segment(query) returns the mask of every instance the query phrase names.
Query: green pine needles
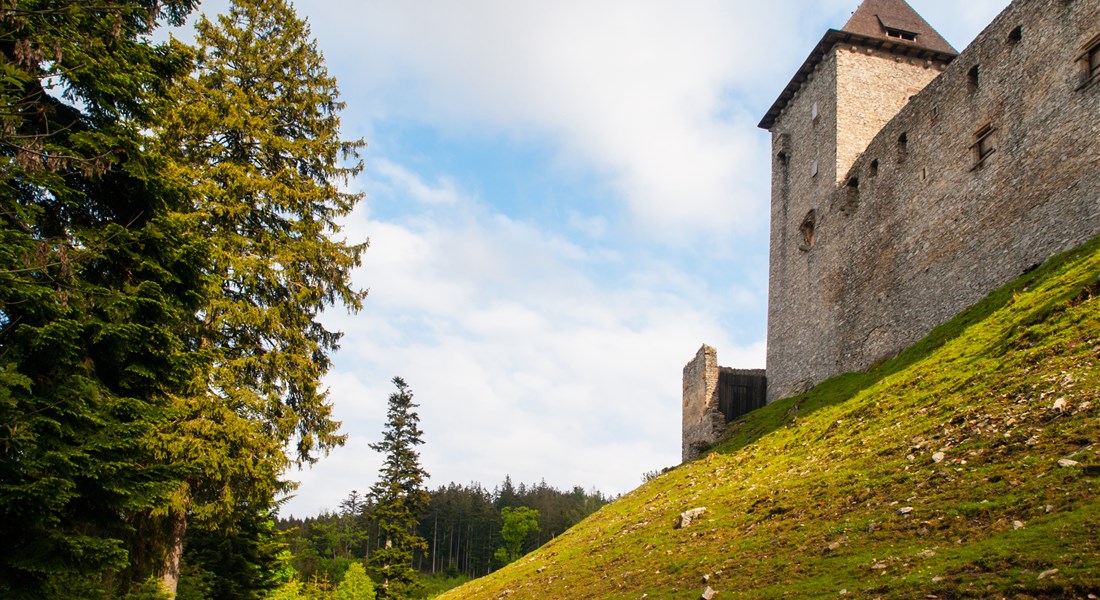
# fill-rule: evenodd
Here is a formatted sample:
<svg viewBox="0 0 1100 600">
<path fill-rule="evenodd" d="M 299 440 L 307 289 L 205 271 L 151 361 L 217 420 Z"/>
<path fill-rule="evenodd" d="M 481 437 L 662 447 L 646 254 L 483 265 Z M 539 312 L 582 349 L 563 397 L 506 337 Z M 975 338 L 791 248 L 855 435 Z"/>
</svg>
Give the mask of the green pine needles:
<svg viewBox="0 0 1100 600">
<path fill-rule="evenodd" d="M 372 517 L 377 523 L 380 538 L 385 540 L 383 547 L 370 553 L 369 563 L 382 583 L 378 591 L 379 598 L 406 599 L 419 585 L 417 572 L 412 565 L 414 552 L 426 553 L 429 544 L 417 533 L 418 517 L 427 507 L 429 496 L 423 485 L 428 474 L 420 465 L 416 446 L 424 444 L 412 392 L 402 378 L 395 376 L 392 381 L 398 390 L 389 396 L 387 416 L 382 441 L 369 445 L 373 450 L 383 453 L 384 457 L 378 480 L 371 488 L 371 496 L 375 504 Z"/>
<path fill-rule="evenodd" d="M 341 336 L 318 322 L 321 311 L 337 304 L 358 311 L 365 296 L 349 279 L 367 245 L 343 240 L 338 223 L 361 199 L 341 187 L 361 169 L 356 154 L 365 144 L 340 138 L 338 90 L 310 33 L 286 0 L 235 0 L 224 17 L 198 20 L 196 48 L 173 41 L 154 45 L 148 36 L 159 23 L 180 24 L 198 3 L 192 0 L 17 0 L 0 3 L 0 391 L 0 567 L 0 595 L 5 598 L 122 597 L 160 579 L 164 592 L 174 592 L 181 573 L 202 573 L 249 582 L 232 597 L 252 597 L 275 585 L 277 542 L 267 526 L 286 471 L 344 442 L 321 381 Z M 219 547 L 243 549 L 235 557 L 184 549 L 184 538 L 227 540 Z M 226 569 L 245 554 L 258 572 L 239 578 Z"/>
</svg>

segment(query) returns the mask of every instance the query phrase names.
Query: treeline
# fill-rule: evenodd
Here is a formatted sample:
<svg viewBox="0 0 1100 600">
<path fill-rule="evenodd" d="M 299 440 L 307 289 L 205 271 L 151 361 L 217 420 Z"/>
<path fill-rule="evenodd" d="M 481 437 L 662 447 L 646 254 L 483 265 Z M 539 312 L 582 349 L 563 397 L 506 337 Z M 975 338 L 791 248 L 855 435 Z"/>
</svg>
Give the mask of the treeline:
<svg viewBox="0 0 1100 600">
<path fill-rule="evenodd" d="M 523 552 L 534 550 L 608 503 L 611 499 L 597 491 L 588 492 L 579 486 L 564 492 L 543 482 L 533 485 L 514 485 L 510 477 L 490 491 L 475 482 L 468 485 L 450 484 L 429 492 L 430 504 L 419 516 L 418 534 L 428 542 L 427 551 L 414 553 L 414 566 L 424 574 L 473 577 L 483 576 L 502 566 L 494 557 L 502 543 L 502 509 L 525 507 L 538 511 L 538 528 L 530 532 L 523 544 Z M 370 499 L 353 490 L 341 503 L 337 511 L 303 519 L 293 518 L 279 519 L 277 527 L 285 532 L 292 556 L 291 563 L 302 581 L 316 580 L 338 582 L 350 563 L 365 561 L 385 543 L 372 521 L 373 504 Z"/>
</svg>

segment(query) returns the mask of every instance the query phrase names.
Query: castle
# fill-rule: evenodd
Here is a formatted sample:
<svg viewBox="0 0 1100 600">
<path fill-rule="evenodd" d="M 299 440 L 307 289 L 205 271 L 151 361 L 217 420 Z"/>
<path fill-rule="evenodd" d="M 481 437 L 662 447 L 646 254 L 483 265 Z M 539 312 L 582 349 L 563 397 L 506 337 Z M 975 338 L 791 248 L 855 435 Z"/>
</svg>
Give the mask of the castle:
<svg viewBox="0 0 1100 600">
<path fill-rule="evenodd" d="M 684 370 L 682 455 L 687 461 L 716 439 L 728 421 L 765 403 L 799 393 L 835 374 L 865 369 L 894 355 L 1001 285 L 1047 259 L 1100 234 L 1100 0 L 1015 0 L 960 55 L 903 0 L 865 0 L 841 30 L 828 30 L 760 123 L 772 136 L 770 268 L 766 371 L 740 371 L 718 367 L 715 349 L 704 346 Z"/>
</svg>

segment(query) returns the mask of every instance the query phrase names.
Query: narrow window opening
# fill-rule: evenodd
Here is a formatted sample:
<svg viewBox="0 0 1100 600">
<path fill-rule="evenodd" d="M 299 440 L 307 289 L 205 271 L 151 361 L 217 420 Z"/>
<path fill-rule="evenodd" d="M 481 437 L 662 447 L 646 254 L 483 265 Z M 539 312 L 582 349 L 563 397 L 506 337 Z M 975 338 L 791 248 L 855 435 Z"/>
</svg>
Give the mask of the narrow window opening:
<svg viewBox="0 0 1100 600">
<path fill-rule="evenodd" d="M 1015 44 L 1022 40 L 1022 26 L 1018 26 L 1009 33 L 1008 39 L 1009 43 Z"/>
<path fill-rule="evenodd" d="M 968 80 L 972 91 L 978 89 L 980 81 L 980 74 L 979 65 L 974 65 L 968 72 Z"/>
<path fill-rule="evenodd" d="M 819 116 L 819 107 L 817 102 L 813 102 L 811 109 L 811 119 L 814 124 L 816 124 L 818 120 Z"/>
<path fill-rule="evenodd" d="M 851 177 L 847 182 L 845 186 L 845 192 L 842 205 L 839 207 L 841 212 L 847 215 L 853 213 L 859 206 L 859 181 L 858 177 Z"/>
<path fill-rule="evenodd" d="M 898 160 L 902 161 L 906 158 L 908 149 L 908 140 L 907 133 L 902 133 L 898 139 Z"/>
<path fill-rule="evenodd" d="M 778 175 L 779 179 L 777 184 L 778 188 L 779 196 L 785 211 L 788 202 L 790 182 L 790 160 L 786 151 L 780 151 L 776 157 Z"/>
<path fill-rule="evenodd" d="M 814 245 L 816 241 L 816 210 L 810 210 L 807 214 L 799 228 L 802 239 L 802 243 L 798 248 L 803 251 L 809 251 Z"/>
<path fill-rule="evenodd" d="M 811 165 L 811 176 L 816 177 L 819 172 L 819 162 L 815 159 Z"/>
<path fill-rule="evenodd" d="M 927 180 L 928 175 L 928 171 L 927 167 L 922 167 L 921 172 L 921 180 L 923 181 Z"/>
<path fill-rule="evenodd" d="M 870 177 L 874 177 L 877 176 L 879 169 L 879 161 L 876 159 L 870 163 L 869 174 Z"/>
</svg>

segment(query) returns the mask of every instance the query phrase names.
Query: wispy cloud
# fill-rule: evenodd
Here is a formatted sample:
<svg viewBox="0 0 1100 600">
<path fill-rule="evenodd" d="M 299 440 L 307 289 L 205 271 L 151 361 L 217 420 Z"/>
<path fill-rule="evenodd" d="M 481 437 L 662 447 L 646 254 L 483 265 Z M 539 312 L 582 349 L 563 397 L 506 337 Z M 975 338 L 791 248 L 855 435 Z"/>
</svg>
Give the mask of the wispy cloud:
<svg viewBox="0 0 1100 600">
<path fill-rule="evenodd" d="M 433 183 L 426 182 L 419 177 L 391 161 L 383 158 L 379 158 L 371 161 L 372 172 L 377 176 L 381 184 L 388 185 L 400 190 L 408 199 L 428 204 L 451 204 L 459 202 L 461 198 L 454 181 L 448 177 L 443 177 Z"/>
</svg>

